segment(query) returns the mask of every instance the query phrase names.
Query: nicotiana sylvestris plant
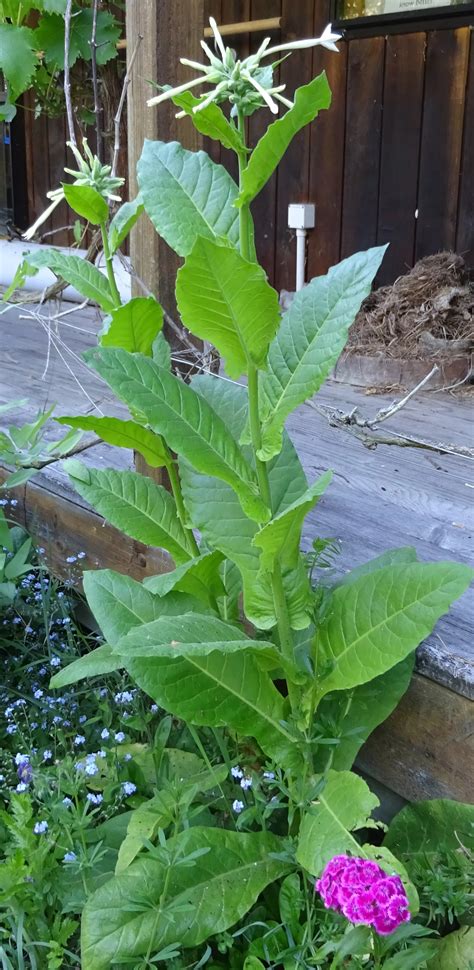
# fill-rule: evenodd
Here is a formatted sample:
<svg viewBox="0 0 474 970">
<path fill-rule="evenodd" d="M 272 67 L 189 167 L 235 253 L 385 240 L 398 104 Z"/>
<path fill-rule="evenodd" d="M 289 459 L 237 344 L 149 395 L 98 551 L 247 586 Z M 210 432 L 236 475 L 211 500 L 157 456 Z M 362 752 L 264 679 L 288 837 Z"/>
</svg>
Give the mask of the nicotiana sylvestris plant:
<svg viewBox="0 0 474 970">
<path fill-rule="evenodd" d="M 387 847 L 365 844 L 358 833 L 370 826 L 377 799 L 351 767 L 364 739 L 388 716 L 409 684 L 415 649 L 470 581 L 470 569 L 453 563 L 422 564 L 410 548 L 391 550 L 324 591 L 312 587 L 299 543 L 305 518 L 331 483 L 331 471 L 309 484 L 284 424 L 289 415 L 320 388 L 343 350 L 349 328 L 376 275 L 386 247 L 376 247 L 346 259 L 297 293 L 289 310 L 281 316 L 277 295 L 256 259 L 251 204 L 271 176 L 295 134 L 329 106 L 331 96 L 325 73 L 298 89 L 290 102 L 274 82 L 271 58 L 293 47 L 323 44 L 333 49 L 336 38 L 329 29 L 318 39 L 271 49 L 266 40 L 256 54 L 239 63 L 216 32 L 216 54 L 203 44 L 210 66 L 193 64 L 213 90 L 196 99 L 189 89 L 199 82 L 163 91 L 153 102 L 171 98 L 203 134 L 215 138 L 238 158 L 239 184 L 204 152 L 188 152 L 177 142 L 146 141 L 138 166 L 139 199 L 107 225 L 103 207 L 96 213 L 109 257 L 143 206 L 162 239 L 184 260 L 176 279 L 176 299 L 184 327 L 219 348 L 229 381 L 206 373 L 186 384 L 171 371 L 169 348 L 161 332 L 163 313 L 154 298 L 133 300 L 120 307 L 109 260 L 109 278 L 90 276 L 97 300 L 109 316 L 97 348 L 87 351 L 86 360 L 129 408 L 131 419 L 63 417 L 64 424 L 99 433 L 104 440 L 140 451 L 150 465 L 168 470 L 171 492 L 134 471 L 96 470 L 70 459 L 65 465 L 78 492 L 115 526 L 136 539 L 169 551 L 175 570 L 139 582 L 108 569 L 84 573 L 86 598 L 104 634 L 105 644 L 53 678 L 54 686 L 124 668 L 158 705 L 193 726 L 223 727 L 255 749 L 255 761 L 272 769 L 278 784 L 277 805 L 264 830 L 245 832 L 202 825 L 171 830 L 160 819 L 144 833 L 163 829 L 160 846 L 150 853 L 135 849 L 120 859 L 116 875 L 95 892 L 86 905 L 82 923 L 83 970 L 105 970 L 117 962 L 132 964 L 177 944 L 190 949 L 238 922 L 270 883 L 299 872 L 309 899 L 326 864 L 338 852 L 373 860 L 386 872 L 401 875 L 414 915 L 418 901 L 405 871 Z M 252 151 L 245 142 L 245 116 L 264 106 L 275 112 L 280 101 L 288 110 L 271 124 Z M 96 188 L 87 184 L 66 195 L 79 212 L 94 203 Z M 230 120 L 218 105 L 223 99 L 231 103 Z M 69 268 L 55 262 L 53 268 L 62 275 Z"/>
</svg>

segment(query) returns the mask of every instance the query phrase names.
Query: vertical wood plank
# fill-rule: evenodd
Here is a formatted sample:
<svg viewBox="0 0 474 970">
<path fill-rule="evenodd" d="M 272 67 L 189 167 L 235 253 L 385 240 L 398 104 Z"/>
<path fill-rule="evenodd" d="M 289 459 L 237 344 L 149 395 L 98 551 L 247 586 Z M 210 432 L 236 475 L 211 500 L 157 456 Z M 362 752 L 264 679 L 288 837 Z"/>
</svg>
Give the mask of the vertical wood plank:
<svg viewBox="0 0 474 970">
<path fill-rule="evenodd" d="M 309 127 L 307 125 L 294 139 L 278 168 L 277 181 L 276 250 L 275 273 L 275 285 L 279 290 L 283 288 L 293 290 L 295 283 L 295 267 L 296 245 L 293 234 L 288 228 L 288 204 L 296 202 L 307 202 L 309 191 L 310 137 Z M 282 0 L 282 42 L 286 43 L 295 40 L 311 36 L 313 24 L 314 0 L 301 0 L 297 4 L 292 0 Z M 292 99 L 296 88 L 310 81 L 312 74 L 312 50 L 298 50 L 282 63 L 280 69 L 280 82 L 286 84 L 285 96 Z"/>
<path fill-rule="evenodd" d="M 48 127 L 46 116 L 41 115 L 35 120 L 34 115 L 34 93 L 30 91 L 24 95 L 25 113 L 25 130 L 27 161 L 29 220 L 30 224 L 34 222 L 50 203 L 45 194 L 50 190 L 49 177 L 49 150 Z M 51 218 L 42 225 L 42 231 L 49 231 L 52 227 Z"/>
<path fill-rule="evenodd" d="M 387 36 L 386 46 L 385 73 L 383 100 L 383 124 L 382 131 L 379 210 L 377 232 L 377 243 L 390 243 L 378 277 L 378 282 L 383 285 L 394 281 L 397 276 L 407 271 L 413 264 L 416 227 L 416 216 L 424 74 L 426 35 L 422 33 Z"/>
<path fill-rule="evenodd" d="M 418 202 L 418 220 L 415 253 L 416 259 L 443 249 L 452 249 L 455 245 L 464 108 L 468 61 L 470 28 L 466 27 L 455 30 L 443 30 L 430 32 L 428 36 Z"/>
<path fill-rule="evenodd" d="M 350 41 L 348 57 L 346 129 L 342 225 L 341 258 L 345 257 L 358 250 L 368 248 L 376 242 L 377 232 L 383 79 L 385 38 L 375 37 Z"/>
<path fill-rule="evenodd" d="M 314 48 L 312 74 L 316 77 L 322 70 L 326 71 L 332 94 L 331 107 L 326 111 L 322 111 L 311 127 L 310 149 L 309 198 L 316 206 L 316 228 L 308 235 L 307 279 L 326 273 L 330 266 L 339 261 L 340 247 L 344 159 L 347 66 L 348 44 L 342 40 L 338 45 L 339 53 L 330 52 L 320 47 Z M 326 0 L 315 0 L 314 37 L 319 36 L 330 19 L 330 3 Z"/>
<path fill-rule="evenodd" d="M 474 270 L 474 112 L 474 31 L 471 35 L 469 72 L 465 103 L 463 147 L 461 166 L 458 213 L 456 244 L 456 251 L 463 255 L 470 268 Z"/>
<path fill-rule="evenodd" d="M 277 177 L 275 173 L 264 187 L 252 205 L 252 211 L 256 232 L 256 245 L 258 258 L 268 275 L 270 282 L 273 283 L 275 276 L 275 241 L 277 198 Z M 265 132 L 270 120 L 268 109 L 262 109 L 249 118 L 249 143 L 253 148 Z M 281 15 L 281 3 L 274 0 L 251 0 L 250 19 L 261 19 Z M 251 45 L 254 50 L 262 41 L 265 35 L 256 34 L 251 36 Z M 280 31 L 273 31 L 271 35 L 272 44 L 279 44 Z M 273 77 L 278 78 L 278 68 Z"/>
</svg>

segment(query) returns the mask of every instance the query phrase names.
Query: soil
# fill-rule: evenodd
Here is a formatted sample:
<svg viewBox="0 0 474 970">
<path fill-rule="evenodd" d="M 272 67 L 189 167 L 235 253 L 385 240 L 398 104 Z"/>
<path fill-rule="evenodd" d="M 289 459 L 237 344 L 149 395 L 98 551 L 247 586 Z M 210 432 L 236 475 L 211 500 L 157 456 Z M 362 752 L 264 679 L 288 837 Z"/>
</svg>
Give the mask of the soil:
<svg viewBox="0 0 474 970">
<path fill-rule="evenodd" d="M 400 277 L 391 285 L 376 290 L 365 300 L 352 328 L 347 349 L 348 354 L 377 355 L 402 359 L 443 360 L 469 356 L 474 349 L 474 285 L 470 280 L 462 257 L 452 252 L 442 252 L 422 259 L 405 275 Z"/>
</svg>

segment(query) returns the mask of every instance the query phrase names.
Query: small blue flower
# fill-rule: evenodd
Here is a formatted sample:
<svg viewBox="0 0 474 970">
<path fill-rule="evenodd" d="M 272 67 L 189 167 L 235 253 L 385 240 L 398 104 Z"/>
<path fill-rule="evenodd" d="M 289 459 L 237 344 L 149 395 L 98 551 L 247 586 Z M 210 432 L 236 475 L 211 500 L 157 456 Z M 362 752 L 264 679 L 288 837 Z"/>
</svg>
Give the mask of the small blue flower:
<svg viewBox="0 0 474 970">
<path fill-rule="evenodd" d="M 150 708 L 150 711 L 154 714 L 158 713 L 159 709 L 158 705 L 154 704 L 152 704 Z"/>
<path fill-rule="evenodd" d="M 99 794 L 88 793 L 86 797 L 87 801 L 92 804 L 97 806 L 101 804 L 103 800 L 103 795 Z"/>
<path fill-rule="evenodd" d="M 9 724 L 6 729 L 6 733 L 10 735 L 11 735 L 17 732 L 17 725 L 15 724 Z"/>
<path fill-rule="evenodd" d="M 43 754 L 43 761 L 51 760 L 53 758 L 53 754 L 51 750 L 50 749 L 46 749 Z"/>
<path fill-rule="evenodd" d="M 76 861 L 77 859 L 76 853 L 72 851 L 68 851 L 70 852 L 66 852 L 63 858 L 63 862 L 66 863 L 72 863 Z"/>
<path fill-rule="evenodd" d="M 61 660 L 58 656 L 53 656 L 51 659 L 50 665 L 53 669 L 54 668 L 61 666 Z"/>
<path fill-rule="evenodd" d="M 16 791 L 19 793 L 26 791 L 28 787 L 26 783 L 24 782 L 20 782 L 16 787 Z"/>
<path fill-rule="evenodd" d="M 33 831 L 34 831 L 34 834 L 41 834 L 45 833 L 48 829 L 48 822 L 44 820 L 41 821 L 36 823 L 35 823 Z"/>
<path fill-rule="evenodd" d="M 87 720 L 87 716 L 85 715 L 81 715 L 79 718 L 79 723 L 82 724 L 86 722 Z"/>
<path fill-rule="evenodd" d="M 77 560 L 78 558 L 80 560 L 85 558 L 86 557 L 86 553 L 84 551 L 80 551 L 77 556 Z"/>
<path fill-rule="evenodd" d="M 68 556 L 66 559 L 66 563 L 71 564 L 76 562 L 77 561 L 77 557 L 75 556 Z"/>
<path fill-rule="evenodd" d="M 232 777 L 236 779 L 240 779 L 243 778 L 243 771 L 238 765 L 231 768 L 231 773 Z"/>
<path fill-rule="evenodd" d="M 34 698 L 38 700 L 42 698 L 44 693 L 43 690 L 39 689 L 38 689 L 34 691 Z"/>
<path fill-rule="evenodd" d="M 275 773 L 271 771 L 267 771 L 263 772 L 263 778 L 267 780 L 274 780 L 275 778 Z"/>
<path fill-rule="evenodd" d="M 129 752 L 125 754 L 123 760 L 126 762 L 130 761 L 132 758 L 131 752 L 130 754 Z"/>
<path fill-rule="evenodd" d="M 90 762 L 86 764 L 85 769 L 85 773 L 89 776 L 94 776 L 98 774 L 99 773 L 99 769 L 95 762 Z"/>
<path fill-rule="evenodd" d="M 134 783 L 130 782 L 124 782 L 122 785 L 122 792 L 123 792 L 125 796 L 129 796 L 133 795 L 136 791 L 137 787 Z"/>
<path fill-rule="evenodd" d="M 63 804 L 67 807 L 71 806 L 73 804 L 71 798 L 67 796 L 65 796 L 62 801 Z"/>
<path fill-rule="evenodd" d="M 240 782 L 240 785 L 243 790 L 245 790 L 249 789 L 252 785 L 252 778 L 247 777 L 243 777 Z"/>
<path fill-rule="evenodd" d="M 83 745 L 85 742 L 85 737 L 81 735 L 78 734 L 74 739 L 73 744 L 77 747 Z"/>
<path fill-rule="evenodd" d="M 106 740 L 109 738 L 110 734 L 109 730 L 106 728 L 105 728 L 101 731 L 101 733 L 100 735 L 101 739 Z"/>
<path fill-rule="evenodd" d="M 119 743 L 121 743 L 125 741 L 125 736 L 124 732 L 120 731 L 115 733 L 115 741 Z"/>
<path fill-rule="evenodd" d="M 245 806 L 243 802 L 237 799 L 235 799 L 232 804 L 233 811 L 237 814 L 240 814 L 243 810 Z"/>
</svg>

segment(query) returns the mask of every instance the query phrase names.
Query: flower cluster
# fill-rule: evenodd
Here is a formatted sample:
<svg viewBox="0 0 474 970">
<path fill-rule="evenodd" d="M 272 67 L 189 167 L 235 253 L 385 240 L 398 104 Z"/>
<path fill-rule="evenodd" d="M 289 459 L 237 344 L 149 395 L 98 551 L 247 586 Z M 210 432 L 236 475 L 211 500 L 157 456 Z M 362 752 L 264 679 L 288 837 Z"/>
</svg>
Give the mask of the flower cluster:
<svg viewBox="0 0 474 970">
<path fill-rule="evenodd" d="M 277 114 L 279 109 L 278 101 L 289 109 L 294 104 L 281 93 L 285 90 L 285 85 L 273 85 L 273 72 L 276 63 L 262 64 L 265 59 L 282 53 L 287 56 L 296 50 L 320 46 L 337 53 L 336 41 L 342 36 L 332 31 L 331 24 L 326 27 L 321 37 L 295 41 L 270 47 L 270 37 L 265 38 L 257 51 L 242 60 L 238 59 L 232 49 L 225 46 L 215 20 L 211 17 L 209 21 L 214 36 L 215 46 L 215 54 L 203 39 L 200 44 L 210 64 L 205 64 L 184 58 L 180 59 L 182 64 L 199 72 L 202 75 L 174 88 L 167 88 L 160 94 L 148 100 L 148 106 L 156 105 L 168 99 L 173 98 L 205 83 L 212 86 L 212 90 L 193 107 L 193 113 L 204 109 L 213 102 L 218 104 L 228 100 L 231 104 L 233 116 L 237 109 L 248 115 L 265 104 L 273 114 Z M 182 117 L 186 112 L 180 112 L 176 117 Z"/>
<path fill-rule="evenodd" d="M 315 887 L 320 894 L 325 906 L 343 914 L 351 923 L 371 926 L 379 935 L 387 935 L 395 931 L 399 925 L 410 920 L 409 904 L 403 884 L 398 875 L 388 876 L 375 862 L 361 858 L 337 855 L 327 864 Z"/>
</svg>

